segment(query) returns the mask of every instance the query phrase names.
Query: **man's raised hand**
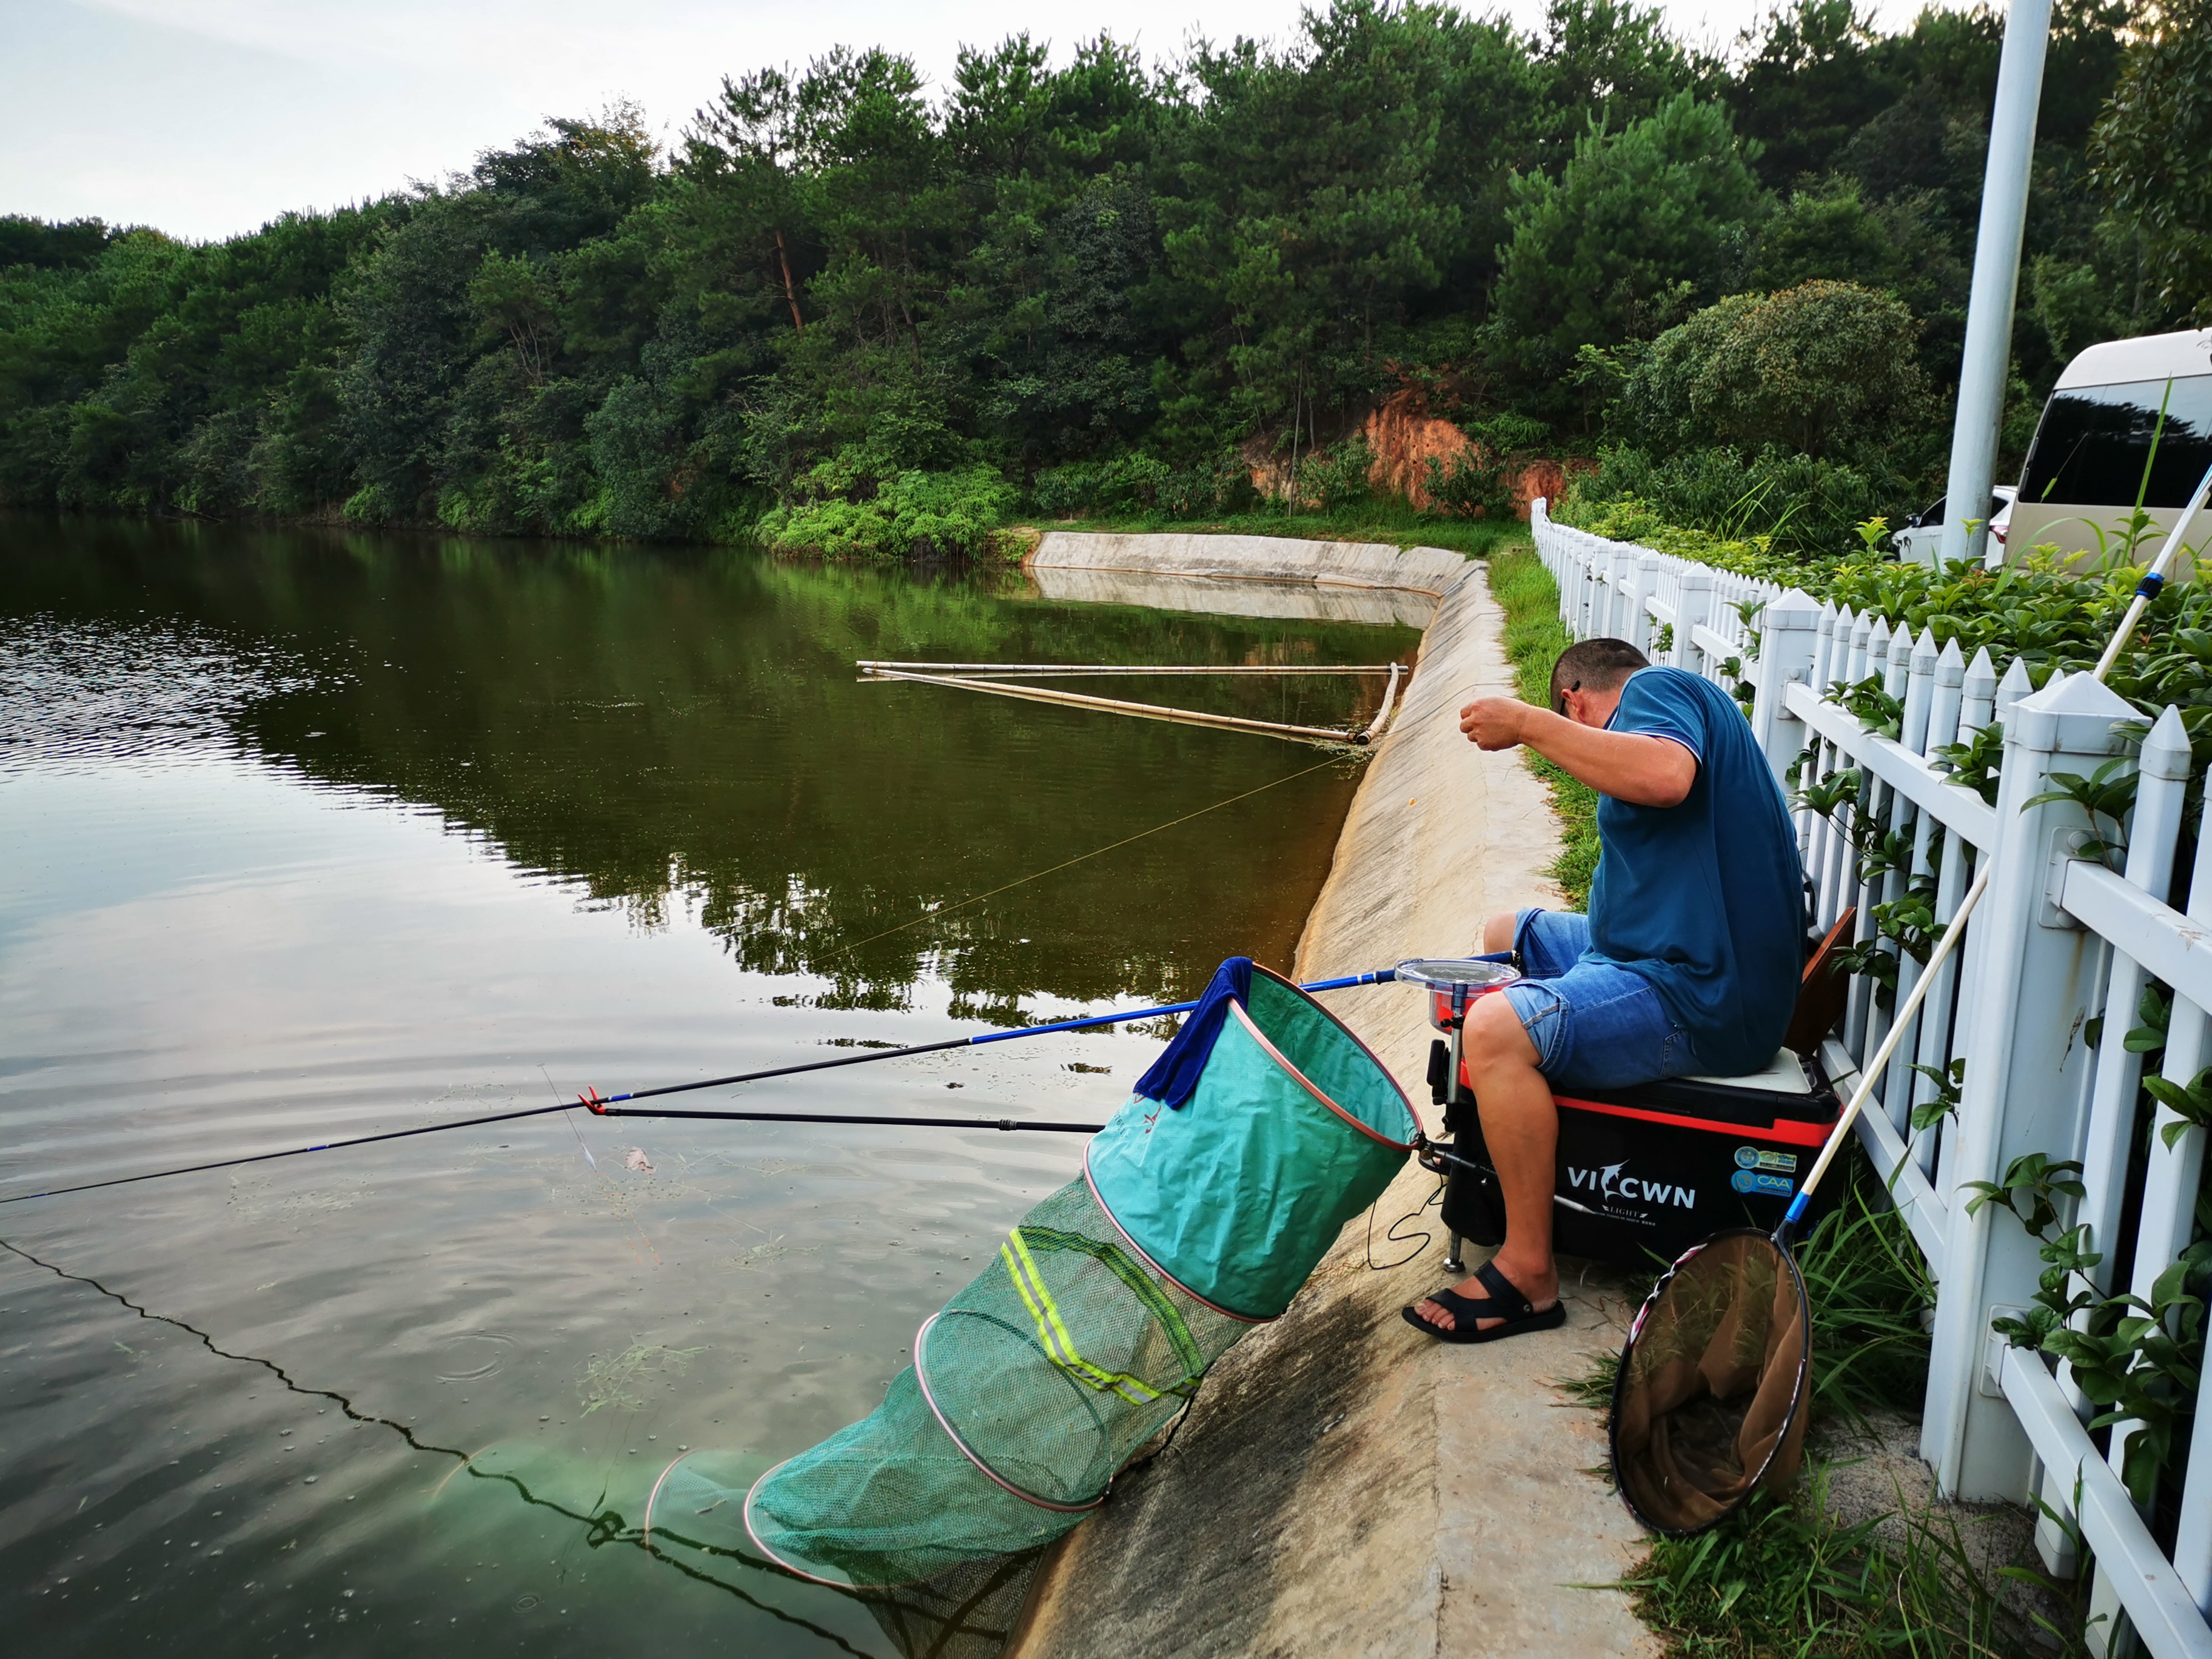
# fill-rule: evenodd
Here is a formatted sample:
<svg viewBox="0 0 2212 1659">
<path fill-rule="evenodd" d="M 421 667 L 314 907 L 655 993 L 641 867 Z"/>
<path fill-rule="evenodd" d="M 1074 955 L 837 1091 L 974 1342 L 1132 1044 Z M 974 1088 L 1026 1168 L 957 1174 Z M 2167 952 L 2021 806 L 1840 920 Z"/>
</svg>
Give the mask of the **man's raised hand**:
<svg viewBox="0 0 2212 1659">
<path fill-rule="evenodd" d="M 1528 717 L 1538 712 L 1517 698 L 1492 696 L 1480 698 L 1465 706 L 1461 712 L 1460 728 L 1464 735 L 1483 750 L 1492 751 L 1515 747 L 1525 741 Z"/>
</svg>

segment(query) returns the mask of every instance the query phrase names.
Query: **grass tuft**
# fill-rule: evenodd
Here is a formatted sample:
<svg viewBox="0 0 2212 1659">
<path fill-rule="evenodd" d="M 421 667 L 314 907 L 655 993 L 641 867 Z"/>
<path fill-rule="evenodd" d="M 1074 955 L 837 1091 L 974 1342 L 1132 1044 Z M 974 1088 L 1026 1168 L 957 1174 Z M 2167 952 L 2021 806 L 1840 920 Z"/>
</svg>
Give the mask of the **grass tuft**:
<svg viewBox="0 0 2212 1659">
<path fill-rule="evenodd" d="M 1670 1659 L 1854 1659 L 1905 1654 L 1917 1659 L 2050 1659 L 2083 1651 L 2078 1639 L 2041 1618 L 2008 1607 L 1976 1568 L 1954 1522 L 1931 1512 L 1911 1513 L 1900 1498 L 1898 1521 L 1880 1516 L 1847 1527 L 1829 1516 L 1822 1472 L 1814 1463 L 1807 1484 L 1783 1498 L 1761 1493 L 1717 1528 L 1693 1539 L 1655 1539 L 1647 1556 L 1623 1582 L 1640 1617 L 1664 1639 Z M 1876 1409 L 1917 1411 L 1929 1352 L 1920 1314 L 1933 1303 L 1933 1284 L 1901 1216 L 1890 1206 L 1856 1146 L 1830 1178 L 1847 1180 L 1845 1200 L 1796 1247 L 1814 1322 L 1814 1421 L 1830 1411 L 1858 1421 Z M 1571 1401 L 1602 1413 L 1609 1408 L 1618 1355 L 1592 1355 L 1587 1370 L 1556 1384 Z M 2068 1604 L 2072 1589 L 2008 1568 L 2005 1576 L 2031 1579 L 2051 1604 Z"/>
<path fill-rule="evenodd" d="M 1553 664 L 1571 641 L 1558 614 L 1557 586 L 1529 545 L 1523 544 L 1493 553 L 1487 564 L 1491 590 L 1505 614 L 1504 649 L 1516 675 L 1516 689 L 1524 701 L 1546 707 Z M 1596 792 L 1532 751 L 1523 751 L 1528 765 L 1547 785 L 1562 830 L 1562 852 L 1547 873 L 1559 884 L 1571 908 L 1584 908 L 1597 861 Z"/>
</svg>

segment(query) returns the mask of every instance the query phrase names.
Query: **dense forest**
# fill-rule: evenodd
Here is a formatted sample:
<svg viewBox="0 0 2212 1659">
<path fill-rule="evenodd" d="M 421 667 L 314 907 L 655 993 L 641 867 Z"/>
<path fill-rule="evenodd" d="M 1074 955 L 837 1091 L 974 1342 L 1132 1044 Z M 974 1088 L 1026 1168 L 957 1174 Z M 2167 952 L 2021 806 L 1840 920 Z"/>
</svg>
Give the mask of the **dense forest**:
<svg viewBox="0 0 2212 1659">
<path fill-rule="evenodd" d="M 1717 58 L 1626 0 L 1555 0 L 1540 32 L 1427 4 L 1336 0 L 1274 46 L 1241 41 L 1156 63 L 1103 35 L 1058 67 L 1028 35 L 961 52 L 950 85 L 933 88 L 904 57 L 839 47 L 805 67 L 738 74 L 664 150 L 634 108 L 558 120 L 447 180 L 204 246 L 138 228 L 0 218 L 0 503 L 80 509 L 307 518 L 486 532 L 768 541 L 839 550 L 973 550 L 1014 515 L 1215 517 L 1251 507 L 1262 484 L 1327 507 L 1370 488 L 1359 423 L 1385 402 L 1456 423 L 1475 446 L 1427 475 L 1433 512 L 1498 514 L 1502 466 L 1525 454 L 1594 457 L 1591 489 L 1634 494 L 1688 523 L 1818 538 L 1928 495 L 1947 443 L 2002 19 L 1989 9 L 1927 10 L 1905 32 L 1882 34 L 1846 0 L 1798 0 Z M 2014 342 L 2014 447 L 2059 366 L 2084 343 L 2212 317 L 2212 0 L 2058 0 L 2043 98 Z"/>
</svg>

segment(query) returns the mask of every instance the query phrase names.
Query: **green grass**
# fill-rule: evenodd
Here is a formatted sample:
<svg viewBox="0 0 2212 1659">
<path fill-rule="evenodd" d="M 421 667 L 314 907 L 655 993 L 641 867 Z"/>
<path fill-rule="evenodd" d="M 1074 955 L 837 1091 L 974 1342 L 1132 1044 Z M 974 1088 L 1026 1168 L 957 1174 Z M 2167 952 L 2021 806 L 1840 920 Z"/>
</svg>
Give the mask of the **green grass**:
<svg viewBox="0 0 2212 1659">
<path fill-rule="evenodd" d="M 1158 515 L 1059 520 L 1030 520 L 1037 529 L 1095 532 L 1262 535 L 1312 539 L 1383 543 L 1402 549 L 1419 545 L 1445 548 L 1474 556 L 1488 555 L 1501 544 L 1526 536 L 1525 529 L 1516 522 L 1451 519 L 1423 513 L 1398 497 L 1378 497 L 1327 513 L 1308 510 L 1288 515 L 1280 508 L 1201 520 L 1176 520 Z"/>
<path fill-rule="evenodd" d="M 1559 616 L 1556 583 L 1526 542 L 1495 551 L 1489 560 L 1490 588 L 1505 613 L 1504 647 L 1516 676 L 1517 690 L 1525 701 L 1547 707 L 1552 665 L 1571 639 Z M 1548 872 L 1558 882 L 1573 908 L 1585 908 L 1598 857 L 1597 793 L 1532 751 L 1526 752 L 1527 763 L 1547 786 L 1562 829 L 1562 852 Z"/>
<path fill-rule="evenodd" d="M 1876 1656 L 1911 1656 L 1913 1659 L 2060 1659 L 2085 1651 L 2077 1638 L 2038 1616 L 2032 1621 L 2002 1606 L 1994 1589 L 1976 1574 L 1956 1528 L 1932 1515 L 1906 1516 L 1903 1526 L 1877 1539 L 1878 1517 L 1845 1528 L 1826 1517 L 1817 1471 L 1808 1491 L 1779 1499 L 1759 1494 L 1728 1522 L 1698 1538 L 1658 1540 L 1640 1567 L 1622 1581 L 1640 1617 L 1664 1639 L 1670 1659 L 1870 1659 Z"/>
</svg>

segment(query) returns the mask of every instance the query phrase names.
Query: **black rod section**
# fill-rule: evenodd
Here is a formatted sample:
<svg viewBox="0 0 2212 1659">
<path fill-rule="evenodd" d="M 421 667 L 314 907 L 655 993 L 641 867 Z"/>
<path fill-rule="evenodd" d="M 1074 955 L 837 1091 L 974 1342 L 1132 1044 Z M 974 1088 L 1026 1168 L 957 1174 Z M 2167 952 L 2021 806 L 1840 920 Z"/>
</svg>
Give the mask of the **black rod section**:
<svg viewBox="0 0 2212 1659">
<path fill-rule="evenodd" d="M 562 1102 L 556 1104 L 475 1118 L 442 1122 L 407 1130 L 386 1133 L 161 1170 L 0 1198 L 0 1205 L 103 1188 L 191 1173 L 198 1173 L 471 1127 L 511 1121 L 573 1109 L 578 1102 Z"/>
<path fill-rule="evenodd" d="M 694 1109 L 640 1110 L 617 1108 L 598 1113 L 600 1116 L 842 1124 L 853 1125 L 978 1128 L 1006 1131 L 1025 1130 L 1047 1132 L 1094 1133 L 1103 1130 L 1103 1124 L 982 1118 L 951 1118 Z"/>
</svg>

